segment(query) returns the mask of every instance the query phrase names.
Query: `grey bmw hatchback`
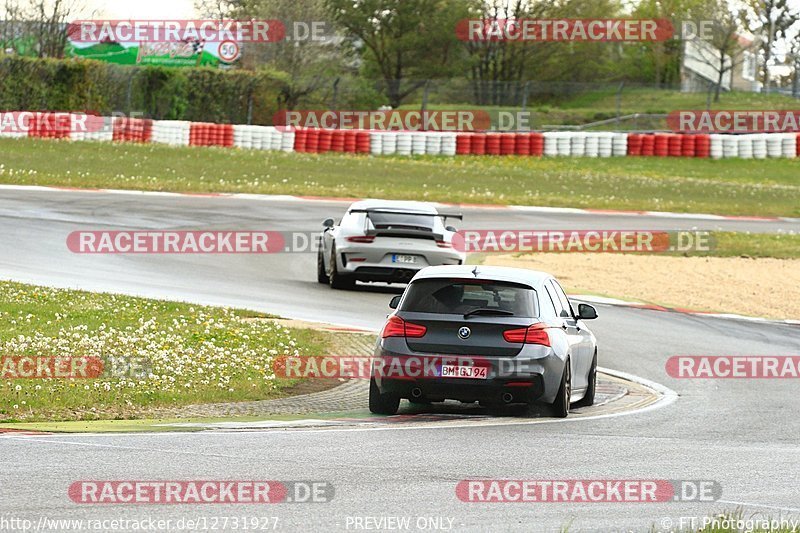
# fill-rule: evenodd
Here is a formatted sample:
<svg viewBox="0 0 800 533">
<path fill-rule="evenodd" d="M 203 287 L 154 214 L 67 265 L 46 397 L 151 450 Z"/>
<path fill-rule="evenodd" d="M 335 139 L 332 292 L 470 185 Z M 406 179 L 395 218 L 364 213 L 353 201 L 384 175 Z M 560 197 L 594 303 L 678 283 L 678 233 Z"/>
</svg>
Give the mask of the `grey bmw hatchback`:
<svg viewBox="0 0 800 533">
<path fill-rule="evenodd" d="M 580 303 L 575 310 L 558 281 L 547 273 L 515 268 L 472 266 L 434 266 L 419 270 L 401 296 L 393 298 L 390 305 L 395 311 L 389 315 L 375 349 L 369 395 L 370 412 L 386 415 L 396 414 L 401 398 L 416 403 L 440 402 L 449 399 L 469 403 L 478 402 L 491 408 L 514 405 L 547 404 L 555 417 L 568 417 L 571 405 L 586 406 L 593 404 L 596 390 L 597 340 L 584 321 L 597 318 L 595 307 Z"/>
</svg>

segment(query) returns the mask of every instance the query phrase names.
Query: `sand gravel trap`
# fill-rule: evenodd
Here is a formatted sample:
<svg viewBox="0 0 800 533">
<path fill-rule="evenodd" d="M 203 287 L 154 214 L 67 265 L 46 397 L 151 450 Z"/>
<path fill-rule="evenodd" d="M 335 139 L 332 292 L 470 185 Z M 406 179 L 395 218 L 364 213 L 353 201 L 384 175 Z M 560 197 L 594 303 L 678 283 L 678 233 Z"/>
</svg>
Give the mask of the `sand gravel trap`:
<svg viewBox="0 0 800 533">
<path fill-rule="evenodd" d="M 694 310 L 730 313 L 778 319 L 800 319 L 800 260 L 770 259 L 677 257 L 611 254 L 564 254 L 527 255 L 516 257 L 508 255 L 489 255 L 483 264 L 520 267 L 550 272 L 560 279 L 570 294 L 592 294 Z"/>
</svg>

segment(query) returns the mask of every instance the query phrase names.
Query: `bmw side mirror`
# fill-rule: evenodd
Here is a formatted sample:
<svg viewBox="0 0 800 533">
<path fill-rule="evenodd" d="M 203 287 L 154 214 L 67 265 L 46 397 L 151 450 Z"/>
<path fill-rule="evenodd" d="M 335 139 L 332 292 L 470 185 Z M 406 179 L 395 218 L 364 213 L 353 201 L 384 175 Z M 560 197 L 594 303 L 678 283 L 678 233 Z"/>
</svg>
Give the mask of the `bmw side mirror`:
<svg viewBox="0 0 800 533">
<path fill-rule="evenodd" d="M 324 228 L 329 228 L 333 227 L 335 223 L 333 219 L 329 218 L 324 221 L 322 225 L 323 225 Z"/>
<path fill-rule="evenodd" d="M 401 299 L 401 295 L 395 295 L 391 300 L 388 306 L 392 309 L 397 309 L 399 305 Z"/>
<path fill-rule="evenodd" d="M 598 318 L 596 310 L 592 305 L 580 303 L 578 307 L 578 318 L 584 320 L 590 320 Z"/>
</svg>

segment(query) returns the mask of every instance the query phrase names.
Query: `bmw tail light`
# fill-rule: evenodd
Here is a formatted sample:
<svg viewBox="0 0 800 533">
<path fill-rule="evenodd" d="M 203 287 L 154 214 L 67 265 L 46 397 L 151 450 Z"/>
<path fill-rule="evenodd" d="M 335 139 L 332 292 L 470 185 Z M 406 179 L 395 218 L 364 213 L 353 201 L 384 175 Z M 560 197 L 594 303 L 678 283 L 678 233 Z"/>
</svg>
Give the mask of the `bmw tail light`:
<svg viewBox="0 0 800 533">
<path fill-rule="evenodd" d="M 375 236 L 352 236 L 345 239 L 349 242 L 358 243 L 371 243 L 375 240 Z"/>
<path fill-rule="evenodd" d="M 546 324 L 538 323 L 525 328 L 521 328 L 506 330 L 503 334 L 505 341 L 511 343 L 517 343 L 534 344 L 547 346 L 551 346 L 549 336 L 546 330 Z"/>
<path fill-rule="evenodd" d="M 426 333 L 427 329 L 425 326 L 408 322 L 395 315 L 390 316 L 381 333 L 381 338 L 394 337 L 409 337 L 416 338 L 423 337 Z"/>
<path fill-rule="evenodd" d="M 421 325 L 408 322 L 405 322 L 405 337 L 418 338 L 423 337 L 426 333 L 427 329 L 426 326 Z"/>
</svg>

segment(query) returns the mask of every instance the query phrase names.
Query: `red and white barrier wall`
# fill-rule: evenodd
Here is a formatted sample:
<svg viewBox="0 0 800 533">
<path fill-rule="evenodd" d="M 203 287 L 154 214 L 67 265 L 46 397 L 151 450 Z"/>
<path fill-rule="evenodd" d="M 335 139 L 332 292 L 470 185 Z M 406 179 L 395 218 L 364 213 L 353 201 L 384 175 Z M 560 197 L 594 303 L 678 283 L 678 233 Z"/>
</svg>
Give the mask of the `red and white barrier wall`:
<svg viewBox="0 0 800 533">
<path fill-rule="evenodd" d="M 379 155 L 460 155 L 604 157 L 632 156 L 759 159 L 770 158 L 796 158 L 800 152 L 800 133 L 706 134 L 585 132 L 405 132 L 355 130 L 295 129 L 282 127 L 202 123 L 181 121 L 89 116 L 80 114 L 28 113 L 29 121 L 11 130 L 0 128 L 0 137 L 15 138 L 28 137 L 68 139 L 75 141 L 108 141 L 163 144 L 173 146 L 213 146 L 245 149 L 313 153 L 336 152 Z"/>
</svg>

